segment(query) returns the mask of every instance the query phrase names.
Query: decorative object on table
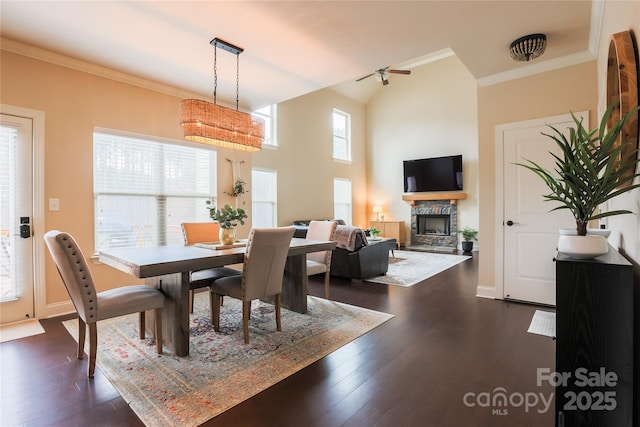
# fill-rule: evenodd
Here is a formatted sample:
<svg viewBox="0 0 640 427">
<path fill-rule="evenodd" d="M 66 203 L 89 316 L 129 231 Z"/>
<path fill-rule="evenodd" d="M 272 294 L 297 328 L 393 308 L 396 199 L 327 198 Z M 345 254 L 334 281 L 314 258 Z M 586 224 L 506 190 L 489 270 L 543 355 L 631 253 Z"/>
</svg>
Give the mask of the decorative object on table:
<svg viewBox="0 0 640 427">
<path fill-rule="evenodd" d="M 235 228 L 239 223 L 243 225 L 245 224 L 244 219 L 249 218 L 245 211 L 241 208 L 234 209 L 229 204 L 225 204 L 223 208 L 217 208 L 216 206 L 208 207 L 211 218 L 220 224 L 220 231 L 219 233 L 220 243 L 226 245 L 230 245 L 234 243 L 236 239 L 236 232 Z M 212 204 L 211 200 L 206 200 L 207 206 Z"/>
<path fill-rule="evenodd" d="M 510 48 L 510 56 L 516 61 L 523 61 L 527 62 L 538 57 L 544 53 L 546 48 L 546 34 L 531 34 L 519 38 L 511 43 Z"/>
<path fill-rule="evenodd" d="M 474 244 L 473 241 L 477 241 L 478 231 L 469 227 L 466 227 L 458 231 L 462 236 L 463 240 L 461 244 L 463 252 L 472 252 Z"/>
<path fill-rule="evenodd" d="M 257 151 L 261 149 L 264 138 L 264 120 L 238 110 L 239 98 L 239 54 L 244 50 L 216 37 L 210 43 L 214 48 L 214 80 L 213 103 L 196 99 L 186 99 L 181 102 L 181 111 L 180 124 L 184 131 L 184 137 L 188 140 L 221 147 L 243 151 Z M 217 105 L 217 51 L 218 47 L 236 55 L 236 110 Z"/>
<path fill-rule="evenodd" d="M 372 227 L 369 229 L 369 233 L 371 237 L 370 240 L 378 240 L 380 239 L 379 235 L 381 234 L 381 231 L 374 227 Z"/>
<path fill-rule="evenodd" d="M 636 166 L 640 161 L 637 148 L 628 149 L 627 142 L 617 143 L 618 136 L 627 120 L 639 111 L 637 107 L 615 123 L 610 124 L 610 117 L 619 104 L 617 102 L 610 105 L 601 119 L 600 127 L 589 131 L 584 128 L 582 121 L 572 114 L 575 126 L 568 129 L 570 136 L 551 126 L 553 134 L 544 134 L 553 140 L 562 151 L 561 156 L 550 153 L 555 159 L 555 171 L 551 172 L 532 161 L 524 159 L 527 163 L 515 163 L 536 173 L 552 191 L 542 197 L 547 201 L 554 201 L 560 204 L 551 210 L 569 209 L 576 220 L 576 236 L 561 234 L 558 244 L 558 251 L 577 258 L 593 257 L 607 253 L 608 249 L 606 238 L 600 235 L 587 235 L 587 226 L 589 221 L 615 215 L 633 213 L 628 210 L 616 210 L 597 213 L 599 206 L 612 198 L 639 187 L 640 184 L 632 184 L 633 179 L 640 175 L 636 170 Z"/>
<path fill-rule="evenodd" d="M 288 377 L 392 318 L 392 315 L 308 295 L 308 311 L 305 315 L 289 310 L 282 310 L 282 332 L 274 333 L 274 304 L 256 301 L 250 321 L 251 341 L 249 345 L 243 344 L 242 301 L 231 298 L 226 299 L 221 314 L 221 333 L 214 332 L 207 298 L 202 292 L 195 295 L 194 315 L 189 317 L 190 351 L 188 360 L 166 353 L 158 357 L 150 341 L 138 341 L 135 316 L 126 316 L 101 322 L 97 362 L 101 372 L 114 386 L 146 426 L 168 426 L 195 427 Z M 70 335 L 77 340 L 77 322 L 74 318 L 63 323 Z"/>
<path fill-rule="evenodd" d="M 374 205 L 373 210 L 373 211 L 376 215 L 376 221 L 379 221 L 380 219 L 380 215 L 382 211 L 382 206 L 380 205 Z"/>
</svg>

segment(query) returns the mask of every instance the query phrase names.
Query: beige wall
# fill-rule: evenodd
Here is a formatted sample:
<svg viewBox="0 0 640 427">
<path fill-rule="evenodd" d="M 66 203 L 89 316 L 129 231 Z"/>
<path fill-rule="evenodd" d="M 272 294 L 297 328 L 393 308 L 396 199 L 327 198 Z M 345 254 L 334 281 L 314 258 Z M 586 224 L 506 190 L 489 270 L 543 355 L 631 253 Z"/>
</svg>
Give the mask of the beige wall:
<svg viewBox="0 0 640 427">
<path fill-rule="evenodd" d="M 637 49 L 640 32 L 640 1 L 607 1 L 605 4 L 603 24 L 598 51 L 597 70 L 598 96 L 598 109 L 601 115 L 606 108 L 606 89 L 608 48 L 611 35 L 623 31 L 631 30 L 635 37 L 635 44 Z M 619 249 L 634 261 L 636 265 L 640 264 L 640 190 L 637 189 L 613 199 L 610 203 L 608 209 L 613 210 L 621 209 L 633 211 L 634 215 L 623 215 L 606 218 L 607 225 L 612 231 L 609 241 L 613 246 Z"/>
<path fill-rule="evenodd" d="M 405 239 L 410 241 L 410 205 L 401 199 L 403 192 L 403 160 L 459 154 L 463 155 L 464 190 L 468 195 L 466 200 L 459 201 L 458 208 L 459 225 L 478 229 L 478 178 L 477 91 L 475 81 L 457 57 L 454 56 L 415 68 L 410 76 L 392 76 L 389 85 L 381 88 L 367 106 L 367 183 L 368 193 L 367 220 L 375 219 L 372 206 L 381 203 L 386 220 L 405 220 Z M 484 242 L 482 232 L 477 246 Z"/>
<path fill-rule="evenodd" d="M 365 208 L 367 191 L 365 176 L 365 119 L 363 106 L 329 89 L 325 89 L 278 104 L 277 108 L 278 126 L 278 149 L 265 149 L 253 155 L 253 166 L 277 171 L 278 181 L 278 225 L 289 225 L 293 220 L 316 219 L 332 219 L 334 214 L 333 199 L 333 178 L 349 178 L 352 183 L 353 205 L 352 224 L 360 226 L 365 224 Z M 352 162 L 348 163 L 332 160 L 332 117 L 333 107 L 351 115 L 352 137 Z"/>
<path fill-rule="evenodd" d="M 489 288 L 495 287 L 495 221 L 500 212 L 496 212 L 495 201 L 495 145 L 495 125 L 563 114 L 573 111 L 590 111 L 590 124 L 596 119 L 594 114 L 597 102 L 596 89 L 596 61 L 590 62 L 486 87 L 479 87 L 478 92 L 479 152 L 479 161 L 482 166 L 479 183 L 480 187 L 480 228 L 483 239 L 482 255 L 480 260 L 479 285 Z M 501 294 L 495 297 L 502 298 Z"/>
<path fill-rule="evenodd" d="M 40 240 L 46 230 L 55 229 L 68 231 L 75 236 L 86 255 L 92 255 L 94 250 L 93 217 L 92 135 L 94 126 L 109 128 L 179 140 L 183 139 L 179 121 L 179 98 L 163 94 L 8 52 L 3 50 L 1 54 L 1 103 L 45 112 L 45 178 L 44 199 L 59 198 L 60 212 L 45 212 L 45 230 L 37 230 L 35 238 Z M 251 156 L 220 149 L 218 153 L 218 200 L 232 202 L 222 191 L 231 188 L 231 164 L 224 159 L 231 158 L 248 161 L 242 167 L 250 171 Z M 47 253 L 45 265 L 46 305 L 50 306 L 70 300 Z M 135 282 L 132 278 L 105 265 L 92 265 L 92 271 L 99 290 Z M 249 224 L 239 234 L 246 234 Z"/>
</svg>

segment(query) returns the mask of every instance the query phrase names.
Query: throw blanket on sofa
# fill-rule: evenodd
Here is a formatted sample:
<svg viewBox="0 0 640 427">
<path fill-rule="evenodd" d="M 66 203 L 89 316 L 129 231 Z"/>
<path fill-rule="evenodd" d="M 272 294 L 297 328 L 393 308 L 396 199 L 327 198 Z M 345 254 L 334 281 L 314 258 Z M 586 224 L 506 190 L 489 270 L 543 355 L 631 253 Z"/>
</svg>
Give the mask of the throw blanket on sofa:
<svg viewBox="0 0 640 427">
<path fill-rule="evenodd" d="M 334 235 L 334 241 L 336 242 L 336 246 L 342 248 L 346 249 L 353 252 L 355 248 L 356 238 L 357 235 L 361 235 L 361 239 L 363 244 L 367 244 L 366 236 L 363 230 L 357 227 L 351 226 L 341 225 L 337 225 Z"/>
</svg>

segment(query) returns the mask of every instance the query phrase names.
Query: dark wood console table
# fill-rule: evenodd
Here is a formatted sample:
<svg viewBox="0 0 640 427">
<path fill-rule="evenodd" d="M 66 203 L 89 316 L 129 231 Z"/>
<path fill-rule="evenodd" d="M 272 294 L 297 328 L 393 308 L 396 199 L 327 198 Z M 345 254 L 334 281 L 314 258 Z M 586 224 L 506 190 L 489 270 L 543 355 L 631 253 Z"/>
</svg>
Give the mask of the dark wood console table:
<svg viewBox="0 0 640 427">
<path fill-rule="evenodd" d="M 560 381 L 556 388 L 556 427 L 582 426 L 634 426 L 634 369 L 635 359 L 639 356 L 634 352 L 635 308 L 632 264 L 610 246 L 609 253 L 591 260 L 578 260 L 559 254 L 556 260 L 556 372 L 568 376 L 565 381 Z"/>
</svg>

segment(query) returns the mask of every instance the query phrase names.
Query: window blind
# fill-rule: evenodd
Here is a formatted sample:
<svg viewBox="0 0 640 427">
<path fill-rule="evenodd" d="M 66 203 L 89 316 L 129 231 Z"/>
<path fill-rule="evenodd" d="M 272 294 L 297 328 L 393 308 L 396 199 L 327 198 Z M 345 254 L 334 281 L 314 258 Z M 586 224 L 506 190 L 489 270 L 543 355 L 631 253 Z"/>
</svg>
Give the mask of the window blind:
<svg viewBox="0 0 640 427">
<path fill-rule="evenodd" d="M 208 148 L 199 148 L 142 137 L 103 132 L 94 132 L 94 210 L 96 251 L 109 248 L 184 244 L 180 223 L 210 221 L 205 201 L 216 194 L 216 151 Z"/>
</svg>

